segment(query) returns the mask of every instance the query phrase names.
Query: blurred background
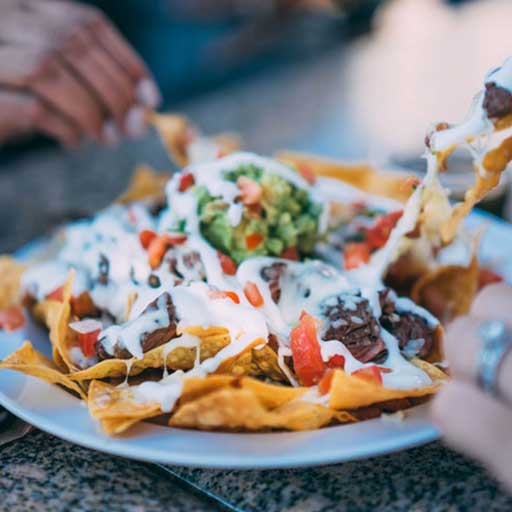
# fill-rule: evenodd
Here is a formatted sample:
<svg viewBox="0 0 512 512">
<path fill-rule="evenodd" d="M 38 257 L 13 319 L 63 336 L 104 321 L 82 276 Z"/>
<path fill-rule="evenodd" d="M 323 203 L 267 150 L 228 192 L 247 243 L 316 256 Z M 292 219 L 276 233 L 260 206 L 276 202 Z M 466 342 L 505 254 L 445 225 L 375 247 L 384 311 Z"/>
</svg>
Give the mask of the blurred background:
<svg viewBox="0 0 512 512">
<path fill-rule="evenodd" d="M 98 0 L 91 2 L 105 12 L 146 61 L 163 93 L 163 109 L 182 112 L 207 133 L 230 131 L 239 132 L 246 148 L 266 155 L 283 148 L 309 151 L 332 157 L 354 160 L 368 159 L 382 165 L 404 165 L 421 171 L 424 134 L 433 121 L 461 121 L 475 93 L 481 88 L 483 75 L 512 54 L 512 1 L 506 0 L 164 0 L 145 2 L 138 0 Z M 63 149 L 39 137 L 0 146 L 0 251 L 13 250 L 64 219 L 88 214 L 110 202 L 125 187 L 134 165 L 144 162 L 162 170 L 171 167 L 155 133 L 150 131 L 143 139 L 124 141 L 115 148 L 105 148 L 88 141 L 75 150 Z"/>
</svg>

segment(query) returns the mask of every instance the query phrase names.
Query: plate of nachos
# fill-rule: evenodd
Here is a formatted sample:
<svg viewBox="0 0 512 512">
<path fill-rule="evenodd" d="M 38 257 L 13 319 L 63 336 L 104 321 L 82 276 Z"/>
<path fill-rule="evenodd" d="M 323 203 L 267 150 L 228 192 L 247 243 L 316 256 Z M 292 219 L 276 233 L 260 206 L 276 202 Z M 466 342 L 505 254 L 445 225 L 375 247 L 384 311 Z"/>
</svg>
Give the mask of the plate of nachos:
<svg viewBox="0 0 512 512">
<path fill-rule="evenodd" d="M 92 217 L 61 227 L 53 236 L 0 259 L 0 403 L 15 414 L 38 427 L 70 441 L 118 455 L 156 462 L 207 467 L 285 467 L 323 464 L 377 455 L 434 440 L 438 434 L 427 418 L 425 404 L 450 376 L 443 358 L 443 324 L 468 311 L 479 288 L 508 275 L 503 255 L 507 239 L 512 240 L 510 226 L 469 213 L 474 205 L 496 186 L 511 157 L 512 102 L 504 98 L 512 86 L 512 61 L 489 73 L 466 122 L 456 125 L 437 123 L 426 138 L 427 171 L 422 180 L 403 171 L 379 170 L 367 164 L 339 162 L 312 155 L 285 151 L 266 157 L 240 150 L 240 139 L 229 134 L 207 137 L 180 115 L 150 114 L 164 145 L 180 170 L 172 175 L 138 167 L 126 192 L 107 208 Z M 449 154 L 457 147 L 467 147 L 474 157 L 476 180 L 462 203 L 453 206 L 439 176 L 449 168 Z M 478 254 L 489 254 L 495 268 L 486 268 Z M 493 244 L 499 235 L 502 251 Z M 486 224 L 487 235 L 476 227 Z"/>
</svg>

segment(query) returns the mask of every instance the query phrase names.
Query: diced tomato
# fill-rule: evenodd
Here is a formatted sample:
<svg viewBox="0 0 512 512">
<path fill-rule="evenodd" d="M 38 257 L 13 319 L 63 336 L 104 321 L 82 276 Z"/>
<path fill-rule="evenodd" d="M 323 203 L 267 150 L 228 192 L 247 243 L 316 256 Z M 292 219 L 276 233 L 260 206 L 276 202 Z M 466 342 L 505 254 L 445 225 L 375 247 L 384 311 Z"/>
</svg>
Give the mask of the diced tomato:
<svg viewBox="0 0 512 512">
<path fill-rule="evenodd" d="M 217 253 L 221 267 L 222 270 L 225 274 L 230 275 L 235 275 L 237 270 L 237 268 L 236 264 L 233 259 L 217 250 Z"/>
<path fill-rule="evenodd" d="M 181 175 L 178 187 L 178 191 L 180 192 L 184 192 L 195 184 L 195 179 L 193 174 L 191 173 L 185 173 Z"/>
<path fill-rule="evenodd" d="M 366 229 L 366 237 L 371 249 L 379 249 L 385 245 L 389 237 L 392 230 L 402 216 L 403 212 L 400 210 L 378 217 L 374 227 Z"/>
<path fill-rule="evenodd" d="M 148 249 L 151 242 L 157 235 L 153 230 L 147 230 L 147 229 L 139 232 L 139 240 L 141 244 L 142 247 L 146 250 Z"/>
<path fill-rule="evenodd" d="M 0 329 L 4 329 L 4 330 L 9 332 L 17 329 L 23 326 L 25 322 L 25 318 L 22 307 L 18 305 L 14 305 L 0 311 Z"/>
<path fill-rule="evenodd" d="M 344 368 L 345 362 L 345 358 L 342 354 L 337 354 L 333 356 L 328 360 L 327 365 L 330 368 Z"/>
<path fill-rule="evenodd" d="M 503 282 L 503 277 L 499 274 L 488 268 L 482 267 L 479 270 L 479 289 L 480 289 L 488 285 L 496 283 Z"/>
<path fill-rule="evenodd" d="M 334 373 L 333 369 L 328 369 L 324 374 L 318 384 L 318 388 L 319 392 L 323 395 L 327 394 L 330 390 Z"/>
<path fill-rule="evenodd" d="M 367 382 L 381 385 L 383 381 L 382 380 L 381 371 L 378 366 L 374 365 L 370 366 L 361 368 L 352 372 L 351 376 L 352 375 Z"/>
<path fill-rule="evenodd" d="M 70 323 L 69 327 L 77 333 L 83 354 L 87 357 L 91 357 L 95 355 L 95 346 L 98 340 L 99 334 L 102 328 L 102 323 L 95 319 L 86 319 Z"/>
<path fill-rule="evenodd" d="M 166 233 L 162 235 L 161 235 L 165 240 L 169 246 L 181 245 L 182 244 L 187 241 L 188 236 L 184 233 Z"/>
<path fill-rule="evenodd" d="M 393 371 L 392 369 L 380 366 L 378 366 L 378 368 L 381 374 L 385 374 L 392 373 Z"/>
<path fill-rule="evenodd" d="M 164 238 L 158 236 L 153 239 L 149 245 L 148 250 L 148 258 L 149 264 L 152 269 L 157 269 L 160 265 L 164 255 L 168 248 L 168 244 Z"/>
<path fill-rule="evenodd" d="M 253 250 L 260 246 L 264 238 L 261 234 L 257 233 L 254 233 L 247 235 L 245 240 L 246 246 L 248 250 Z"/>
<path fill-rule="evenodd" d="M 264 303 L 263 298 L 256 284 L 248 280 L 244 288 L 244 293 L 248 301 L 255 307 L 261 307 Z"/>
<path fill-rule="evenodd" d="M 227 152 L 224 150 L 220 148 L 217 151 L 217 157 L 218 159 L 222 158 L 227 155 Z"/>
<path fill-rule="evenodd" d="M 227 298 L 231 299 L 235 304 L 239 304 L 240 302 L 239 296 L 233 291 L 229 291 L 214 290 L 210 291 L 209 296 L 214 299 L 218 299 Z"/>
<path fill-rule="evenodd" d="M 304 312 L 301 316 L 299 324 L 292 330 L 290 337 L 290 347 L 292 352 L 293 366 L 301 384 L 306 386 L 310 386 L 318 383 L 324 374 L 326 366 L 322 358 L 320 347 L 317 337 L 317 326 L 315 318 Z"/>
<path fill-rule="evenodd" d="M 344 269 L 349 270 L 357 268 L 370 260 L 370 245 L 366 242 L 354 242 L 346 244 L 344 250 L 343 254 L 344 260 Z"/>
<path fill-rule="evenodd" d="M 187 235 L 180 233 L 168 233 L 154 237 L 149 244 L 147 251 L 149 264 L 152 269 L 155 269 L 159 267 L 165 254 L 170 247 L 175 245 L 179 245 L 183 243 L 187 240 Z"/>
<path fill-rule="evenodd" d="M 294 247 L 288 247 L 282 252 L 281 257 L 282 258 L 297 261 L 299 260 L 299 255 L 297 249 Z"/>
<path fill-rule="evenodd" d="M 416 189 L 420 183 L 420 179 L 414 176 L 410 176 L 406 178 L 405 178 L 401 184 L 400 185 L 400 190 L 404 192 L 409 192 Z"/>
<path fill-rule="evenodd" d="M 98 340 L 98 336 L 101 330 L 97 330 L 87 333 L 79 333 L 79 338 L 83 354 L 87 357 L 91 357 L 95 355 L 95 346 Z"/>
<path fill-rule="evenodd" d="M 298 162 L 300 163 L 297 163 L 296 167 L 299 173 L 310 185 L 314 185 L 317 179 L 317 177 L 310 165 L 307 164 L 302 162 Z"/>
<path fill-rule="evenodd" d="M 47 294 L 46 298 L 50 300 L 58 301 L 59 302 L 63 302 L 63 286 L 60 286 L 48 294 Z"/>
<path fill-rule="evenodd" d="M 240 197 L 242 201 L 245 205 L 255 205 L 260 203 L 262 196 L 263 191 L 261 186 L 254 180 L 246 176 L 239 176 L 237 180 L 237 185 L 240 191 Z"/>
</svg>

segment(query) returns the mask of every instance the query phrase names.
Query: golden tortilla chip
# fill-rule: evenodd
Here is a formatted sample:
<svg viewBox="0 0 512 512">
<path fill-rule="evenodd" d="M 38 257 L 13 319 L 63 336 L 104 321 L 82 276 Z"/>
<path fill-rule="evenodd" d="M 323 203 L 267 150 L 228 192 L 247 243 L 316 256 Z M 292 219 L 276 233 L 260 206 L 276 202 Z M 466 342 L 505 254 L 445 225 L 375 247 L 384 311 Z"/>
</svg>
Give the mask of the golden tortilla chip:
<svg viewBox="0 0 512 512">
<path fill-rule="evenodd" d="M 413 301 L 431 311 L 441 322 L 446 323 L 458 316 L 468 313 L 474 298 L 478 290 L 479 272 L 479 265 L 475 255 L 470 265 L 466 267 L 455 265 L 445 265 L 423 275 L 414 285 L 411 292 L 411 297 Z"/>
<path fill-rule="evenodd" d="M 35 350 L 30 342 L 26 341 L 17 351 L 10 355 L 0 362 L 0 368 L 13 370 L 39 378 L 51 384 L 59 384 L 78 394 L 82 399 L 86 400 L 87 396 L 78 384 L 74 382 L 66 375 L 61 372 L 54 363 Z"/>
<path fill-rule="evenodd" d="M 413 191 L 412 187 L 404 186 L 408 177 L 405 173 L 377 171 L 367 163 L 346 163 L 300 152 L 280 151 L 274 157 L 287 165 L 294 167 L 300 171 L 301 166 L 304 166 L 318 176 L 324 176 L 338 179 L 364 191 L 370 194 L 391 198 L 403 202 L 407 200 Z"/>
<path fill-rule="evenodd" d="M 116 201 L 121 204 L 128 204 L 132 202 L 154 199 L 164 196 L 165 186 L 171 175 L 165 173 L 161 173 L 156 171 L 149 166 L 145 165 L 140 165 L 136 167 L 127 189 Z"/>
<path fill-rule="evenodd" d="M 118 387 L 99 381 L 92 381 L 89 388 L 88 401 L 89 411 L 92 417 L 100 421 L 101 426 L 107 434 L 112 435 L 119 434 L 138 422 L 161 414 L 160 405 L 155 402 L 140 403 L 136 401 L 132 390 L 128 387 Z"/>
<path fill-rule="evenodd" d="M 25 270 L 26 266 L 17 261 L 12 257 L 5 255 L 0 255 L 0 310 L 8 308 L 10 306 L 15 305 L 20 303 L 20 282 L 22 274 Z"/>
<path fill-rule="evenodd" d="M 348 374 L 341 370 L 335 370 L 331 383 L 329 404 L 332 409 L 354 409 L 380 403 L 381 402 L 403 398 L 419 397 L 435 393 L 438 390 L 440 383 L 435 382 L 431 385 L 420 388 L 410 389 L 390 389 Z"/>
<path fill-rule="evenodd" d="M 194 138 L 198 135 L 197 131 L 189 121 L 183 116 L 172 114 L 160 114 L 152 113 L 150 116 L 150 121 L 156 128 L 165 147 L 174 163 L 181 168 L 189 164 L 189 160 L 187 148 Z M 240 138 L 234 134 L 225 133 L 211 137 L 211 141 L 215 143 L 219 149 L 219 156 L 224 156 L 236 151 L 241 147 Z"/>
<path fill-rule="evenodd" d="M 133 358 L 127 359 L 110 359 L 104 360 L 87 369 L 76 371 L 70 374 L 70 378 L 76 381 L 121 377 L 126 377 L 128 370 L 130 376 L 134 376 L 149 368 L 164 368 L 164 357 L 168 368 L 174 370 L 188 370 L 193 368 L 196 356 L 196 347 L 177 347 L 171 350 L 172 344 L 176 344 L 176 340 L 172 340 L 145 353 L 142 359 Z M 201 337 L 200 354 L 201 361 L 214 356 L 231 341 L 228 334 Z"/>
<path fill-rule="evenodd" d="M 258 398 L 256 394 L 246 389 L 226 388 L 220 389 L 179 407 L 169 421 L 169 426 L 185 428 L 195 428 L 205 430 L 219 429 L 228 430 L 251 430 L 274 429 L 307 430 L 319 428 L 331 422 L 335 413 L 327 407 L 315 403 L 300 401 L 288 402 L 277 408 L 270 410 Z"/>
<path fill-rule="evenodd" d="M 262 348 L 254 348 L 252 351 L 252 362 L 249 374 L 253 376 L 264 376 L 270 378 L 275 381 L 281 381 L 286 382 L 287 378 L 279 365 L 277 353 L 266 343 Z"/>
</svg>

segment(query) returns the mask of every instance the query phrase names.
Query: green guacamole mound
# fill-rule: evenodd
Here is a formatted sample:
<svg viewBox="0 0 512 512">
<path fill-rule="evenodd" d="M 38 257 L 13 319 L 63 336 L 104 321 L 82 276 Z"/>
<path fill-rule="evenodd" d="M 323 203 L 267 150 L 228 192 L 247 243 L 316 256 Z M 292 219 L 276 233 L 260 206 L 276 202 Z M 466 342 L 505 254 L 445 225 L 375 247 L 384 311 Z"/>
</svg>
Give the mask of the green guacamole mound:
<svg viewBox="0 0 512 512">
<path fill-rule="evenodd" d="M 198 198 L 198 210 L 202 235 L 217 249 L 239 263 L 251 256 L 261 255 L 280 256 L 286 248 L 295 248 L 301 257 L 311 253 L 318 238 L 318 224 L 322 206 L 312 201 L 307 191 L 298 188 L 284 179 L 257 166 L 248 164 L 240 166 L 234 170 L 225 172 L 224 178 L 235 183 L 239 176 L 246 176 L 258 182 L 262 188 L 262 198 L 259 209 L 244 206 L 242 219 L 238 226 L 232 227 L 227 214 L 228 206 L 221 198 L 212 197 L 205 187 L 196 187 L 195 191 Z M 261 236 L 261 242 L 257 247 L 250 249 L 246 246 L 248 238 L 254 240 L 254 234 Z"/>
</svg>

